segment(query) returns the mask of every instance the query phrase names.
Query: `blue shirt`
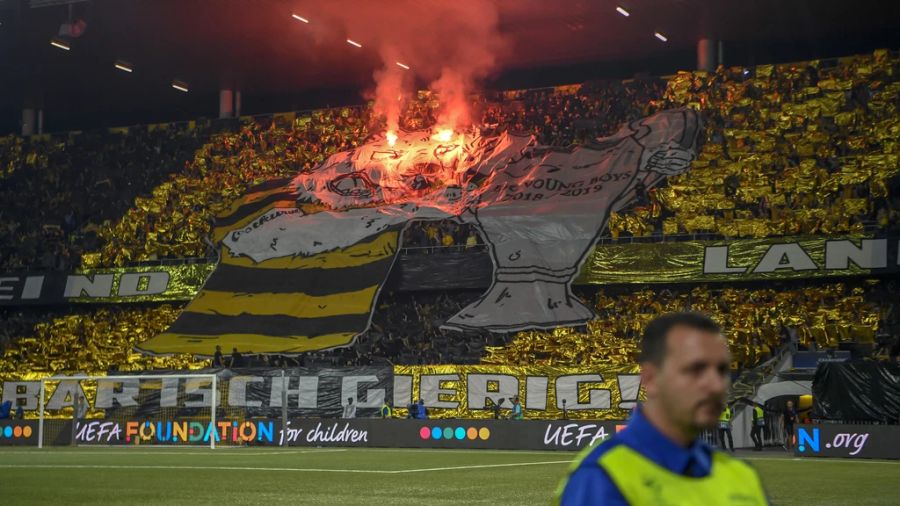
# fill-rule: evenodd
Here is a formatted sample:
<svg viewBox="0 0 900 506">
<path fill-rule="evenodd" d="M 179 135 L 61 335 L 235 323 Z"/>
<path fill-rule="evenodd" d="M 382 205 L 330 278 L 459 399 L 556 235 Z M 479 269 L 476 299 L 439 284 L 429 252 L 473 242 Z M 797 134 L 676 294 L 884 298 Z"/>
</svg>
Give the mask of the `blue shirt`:
<svg viewBox="0 0 900 506">
<path fill-rule="evenodd" d="M 575 471 L 569 476 L 560 503 L 563 506 L 600 505 L 607 506 L 627 506 L 628 503 L 606 472 L 598 464 L 599 459 L 603 454 L 619 445 L 625 445 L 662 467 L 674 473 L 695 477 L 703 477 L 710 474 L 712 465 L 712 448 L 697 438 L 688 448 L 684 448 L 667 438 L 644 417 L 639 409 L 635 409 L 633 415 L 626 428 L 589 452 L 582 460 Z"/>
</svg>

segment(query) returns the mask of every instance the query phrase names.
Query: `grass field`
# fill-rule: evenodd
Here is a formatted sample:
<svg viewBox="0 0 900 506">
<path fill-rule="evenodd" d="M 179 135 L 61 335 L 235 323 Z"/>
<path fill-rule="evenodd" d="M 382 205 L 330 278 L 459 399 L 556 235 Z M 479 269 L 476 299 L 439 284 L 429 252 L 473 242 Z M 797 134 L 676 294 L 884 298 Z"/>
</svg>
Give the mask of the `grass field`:
<svg viewBox="0 0 900 506">
<path fill-rule="evenodd" d="M 441 505 L 459 504 L 512 505 L 548 504 L 574 453 L 459 450 L 348 449 L 155 449 L 109 448 L 38 449 L 0 448 L 0 503 L 7 504 L 204 504 Z M 900 462 L 849 460 L 798 460 L 778 455 L 746 454 L 760 473 L 775 505 L 850 504 L 855 506 L 900 504 Z"/>
</svg>

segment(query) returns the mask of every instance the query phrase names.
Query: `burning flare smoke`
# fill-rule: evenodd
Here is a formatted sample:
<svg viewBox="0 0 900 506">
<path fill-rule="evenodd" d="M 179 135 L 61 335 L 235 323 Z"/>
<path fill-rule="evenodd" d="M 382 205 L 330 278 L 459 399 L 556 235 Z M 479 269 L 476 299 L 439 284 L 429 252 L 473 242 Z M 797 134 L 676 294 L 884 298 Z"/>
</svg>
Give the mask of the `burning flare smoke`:
<svg viewBox="0 0 900 506">
<path fill-rule="evenodd" d="M 428 88 L 435 93 L 439 101 L 435 131 L 451 130 L 449 134 L 439 134 L 444 137 L 463 130 L 471 124 L 472 116 L 467 98 L 478 81 L 497 69 L 498 63 L 507 51 L 508 44 L 498 29 L 499 13 L 497 2 L 489 0 L 456 0 L 451 2 L 430 0 L 394 0 L 387 9 L 383 2 L 350 2 L 334 0 L 321 3 L 320 9 L 341 23 L 349 36 L 377 49 L 381 64 L 374 74 L 375 87 L 372 93 L 375 114 L 385 118 L 388 142 L 398 134 L 401 115 L 416 86 L 416 81 L 428 83 Z"/>
</svg>

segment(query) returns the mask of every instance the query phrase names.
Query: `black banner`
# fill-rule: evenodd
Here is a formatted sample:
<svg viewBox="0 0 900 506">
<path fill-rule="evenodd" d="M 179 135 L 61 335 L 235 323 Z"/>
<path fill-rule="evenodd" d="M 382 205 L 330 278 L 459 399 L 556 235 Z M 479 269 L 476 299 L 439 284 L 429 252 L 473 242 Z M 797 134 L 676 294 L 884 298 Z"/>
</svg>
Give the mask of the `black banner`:
<svg viewBox="0 0 900 506">
<path fill-rule="evenodd" d="M 0 421 L 0 446 L 29 446 L 36 447 L 38 443 L 39 431 L 39 420 L 33 419 L 24 420 L 6 419 Z M 71 445 L 73 438 L 72 424 L 71 420 L 45 420 L 44 429 L 44 445 L 51 446 L 58 446 Z"/>
<path fill-rule="evenodd" d="M 821 424 L 819 425 L 800 425 L 796 430 L 795 456 L 804 457 L 822 457 L 900 459 L 900 426 L 894 425 L 860 425 L 838 424 Z"/>
<path fill-rule="evenodd" d="M 451 251 L 439 250 L 431 255 L 428 248 L 414 248 L 402 252 L 387 281 L 387 286 L 399 291 L 445 290 L 456 289 L 483 289 L 491 285 L 493 266 L 490 256 L 485 249 L 478 249 Z"/>
<path fill-rule="evenodd" d="M 213 438 L 218 446 L 288 446 L 483 449 L 576 451 L 602 442 L 624 427 L 624 422 L 610 421 L 538 421 L 441 419 L 437 420 L 375 419 L 290 419 L 285 427 L 280 419 L 265 418 L 245 420 L 224 419 L 214 422 L 185 419 L 167 420 L 86 420 L 76 423 L 75 442 L 80 445 L 185 445 L 208 446 Z M 59 438 L 61 444 L 67 444 L 68 438 Z"/>
<path fill-rule="evenodd" d="M 624 422 L 606 421 L 533 421 L 448 419 L 430 420 L 291 420 L 284 434 L 286 446 L 340 446 L 414 448 L 541 450 L 577 450 L 602 442 L 624 426 Z"/>
<path fill-rule="evenodd" d="M 36 446 L 38 439 L 38 421 L 34 420 L 0 420 L 0 446 Z"/>
<path fill-rule="evenodd" d="M 900 418 L 900 367 L 867 361 L 858 361 L 845 363 L 822 363 L 817 368 L 812 387 L 814 403 L 814 413 L 821 419 L 850 422 L 855 421 L 871 421 L 885 423 L 896 423 Z"/>
</svg>

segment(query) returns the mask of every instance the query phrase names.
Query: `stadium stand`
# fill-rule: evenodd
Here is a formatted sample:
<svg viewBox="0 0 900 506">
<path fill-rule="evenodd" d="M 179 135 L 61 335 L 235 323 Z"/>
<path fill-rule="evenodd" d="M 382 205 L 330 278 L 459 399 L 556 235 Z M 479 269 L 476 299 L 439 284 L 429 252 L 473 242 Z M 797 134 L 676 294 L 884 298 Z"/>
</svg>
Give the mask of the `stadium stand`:
<svg viewBox="0 0 900 506">
<path fill-rule="evenodd" d="M 768 358 L 775 350 L 790 343 L 793 334 L 800 349 L 835 349 L 842 343 L 862 343 L 873 351 L 889 346 L 900 325 L 900 312 L 889 295 L 897 287 L 872 280 L 801 287 L 786 285 L 762 288 L 745 288 L 708 285 L 680 289 L 676 287 L 608 290 L 579 290 L 583 302 L 592 303 L 600 316 L 585 329 L 560 328 L 552 332 L 526 331 L 507 336 L 485 334 L 445 335 L 438 329 L 441 320 L 473 298 L 477 293 L 386 294 L 379 303 L 371 329 L 350 348 L 308 354 L 298 360 L 281 356 L 274 360 L 307 365 L 349 366 L 378 363 L 407 364 L 451 363 L 574 365 L 633 363 L 643 326 L 659 311 L 690 310 L 706 311 L 723 324 L 734 354 L 734 368 L 750 367 Z M 176 318 L 180 307 L 166 304 L 153 307 L 142 307 L 86 309 L 61 315 L 6 313 L 3 327 L 12 345 L 5 351 L 0 374 L 73 372 L 100 373 L 110 370 L 135 371 L 163 368 L 200 368 L 209 364 L 206 360 L 192 360 L 190 356 L 152 357 L 133 352 L 132 346 L 163 330 Z M 260 357 L 251 364 L 270 365 L 273 359 Z M 887 329 L 891 332 L 876 340 L 877 329 Z M 245 355 L 252 356 L 253 350 L 242 350 Z"/>
<path fill-rule="evenodd" d="M 132 206 L 141 205 L 141 196 L 155 191 L 172 172 L 180 171 L 206 139 L 208 130 L 192 121 L 190 124 L 134 127 L 98 132 L 72 132 L 62 135 L 35 136 L 27 140 L 14 136 L 0 138 L 0 198 L 4 203 L 0 217 L 0 268 L 7 270 L 35 269 L 66 270 L 82 265 L 81 254 L 100 247 L 103 223 L 120 218 Z M 102 192 L 105 197 L 99 200 L 91 192 Z"/>
<path fill-rule="evenodd" d="M 601 318 L 588 323 L 587 332 L 578 332 L 571 329 L 559 329 L 554 332 L 519 332 L 507 346 L 487 348 L 483 362 L 494 364 L 574 364 L 633 363 L 637 357 L 639 339 L 645 326 L 655 315 L 666 312 L 687 310 L 705 312 L 722 324 L 728 337 L 733 356 L 735 370 L 757 364 L 772 356 L 775 350 L 790 343 L 791 336 L 796 334 L 796 344 L 804 349 L 836 349 L 842 341 L 874 345 L 876 331 L 879 327 L 896 325 L 896 321 L 883 316 L 894 313 L 892 303 L 883 299 L 890 291 L 875 280 L 861 283 L 826 283 L 819 286 L 793 287 L 789 285 L 761 288 L 743 288 L 708 285 L 689 288 L 649 288 L 617 294 L 601 290 L 596 294 L 594 306 Z M 630 315 L 628 319 L 619 318 L 624 314 Z"/>
<path fill-rule="evenodd" d="M 799 63 L 678 73 L 670 78 L 591 83 L 549 89 L 506 92 L 472 98 L 486 132 L 509 130 L 531 132 L 546 144 L 561 146 L 612 133 L 620 124 L 663 109 L 687 105 L 702 111 L 707 123 L 707 140 L 690 172 L 670 178 L 666 186 L 639 193 L 636 208 L 611 217 L 606 241 L 621 241 L 630 236 L 661 242 L 690 236 L 755 237 L 896 230 L 900 223 L 900 188 L 897 138 L 900 58 L 885 50 L 869 55 Z M 213 218 L 254 184 L 310 169 L 330 154 L 358 145 L 377 127 L 367 106 L 249 118 L 213 125 L 207 122 L 37 137 L 24 140 L 14 135 L 0 140 L 0 197 L 14 204 L 0 211 L 0 266 L 8 270 L 119 266 L 173 259 L 208 258 L 214 251 L 207 238 Z M 574 364 L 632 361 L 642 324 L 659 310 L 698 309 L 709 312 L 726 326 L 738 368 L 757 364 L 795 332 L 800 346 L 830 348 L 851 340 L 884 351 L 896 334 L 898 315 L 884 281 L 828 282 L 807 288 L 786 284 L 757 287 L 703 285 L 580 290 L 578 295 L 601 315 L 585 329 L 496 335 L 443 335 L 439 321 L 465 305 L 472 293 L 385 294 L 380 300 L 371 331 L 352 348 L 302 356 L 304 362 L 346 366 L 381 361 L 396 363 Z M 93 308 L 55 313 L 3 310 L 3 374 L 29 372 L 35 374 L 202 367 L 209 362 L 187 356 L 149 357 L 132 352 L 132 345 L 166 328 L 176 318 L 180 305 L 162 305 Z M 466 227 L 446 222 L 416 225 L 407 232 L 405 246 L 423 254 L 480 247 L 480 239 Z M 425 92 L 406 111 L 401 124 L 408 129 L 432 126 L 435 101 Z M 100 186 L 116 199 L 102 202 L 70 190 Z M 264 358 L 260 366 L 298 358 Z"/>
</svg>

